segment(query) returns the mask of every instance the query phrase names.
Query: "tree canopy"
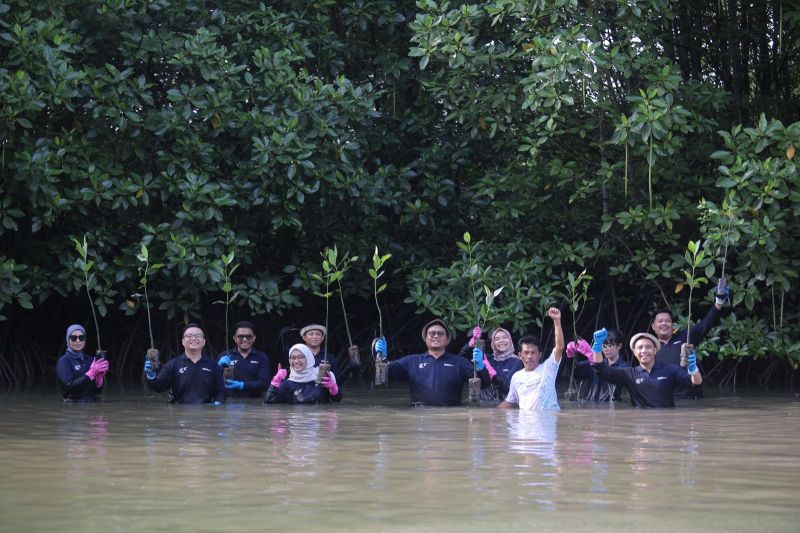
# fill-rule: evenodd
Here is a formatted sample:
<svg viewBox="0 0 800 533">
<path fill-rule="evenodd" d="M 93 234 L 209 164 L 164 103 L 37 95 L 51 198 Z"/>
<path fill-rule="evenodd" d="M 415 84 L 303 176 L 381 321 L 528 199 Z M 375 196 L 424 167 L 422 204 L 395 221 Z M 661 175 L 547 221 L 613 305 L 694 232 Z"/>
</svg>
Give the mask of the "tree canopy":
<svg viewBox="0 0 800 533">
<path fill-rule="evenodd" d="M 366 272 L 375 247 L 390 254 L 385 299 L 397 314 L 408 310 L 445 316 L 463 331 L 473 321 L 472 300 L 503 286 L 494 303 L 499 321 L 519 332 L 535 327 L 547 305 L 562 302 L 567 278 L 585 270 L 593 277 L 580 330 L 610 323 L 630 333 L 645 328 L 654 305 L 669 305 L 681 316 L 686 314 L 686 243 L 699 240 L 707 256 L 697 297 L 706 301 L 723 267 L 734 291 L 734 309 L 704 353 L 729 359 L 770 358 L 770 370 L 800 363 L 797 300 L 800 188 L 795 152 L 800 146 L 800 9 L 791 2 L 624 0 L 499 0 L 479 3 L 375 0 L 288 2 L 154 0 L 148 1 L 2 0 L 0 7 L 0 314 L 7 324 L 1 340 L 4 381 L 45 373 L 51 353 L 28 362 L 18 332 L 54 328 L 90 313 L 73 239 L 86 240 L 93 277 L 87 282 L 104 326 L 117 330 L 127 349 L 136 343 L 127 332 L 144 331 L 140 249 L 145 244 L 151 266 L 148 282 L 153 313 L 176 323 L 200 318 L 219 323 L 226 311 L 214 302 L 232 297 L 233 313 L 281 322 L 319 305 L 320 251 L 333 246 L 360 259 L 340 282 L 350 304 L 370 306 L 373 284 Z M 477 245 L 473 261 L 458 246 L 467 231 Z M 481 279 L 476 292 L 464 279 L 470 271 Z"/>
</svg>

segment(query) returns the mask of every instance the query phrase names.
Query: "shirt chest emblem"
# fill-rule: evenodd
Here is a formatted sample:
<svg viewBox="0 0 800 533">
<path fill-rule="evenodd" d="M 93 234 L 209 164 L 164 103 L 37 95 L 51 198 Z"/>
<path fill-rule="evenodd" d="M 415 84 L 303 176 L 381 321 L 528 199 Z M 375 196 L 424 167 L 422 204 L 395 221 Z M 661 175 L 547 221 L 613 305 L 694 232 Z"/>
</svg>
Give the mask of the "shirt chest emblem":
<svg viewBox="0 0 800 533">
<path fill-rule="evenodd" d="M 665 380 L 668 378 L 665 376 L 661 376 L 656 378 L 658 379 L 656 380 Z"/>
<path fill-rule="evenodd" d="M 186 366 L 182 367 L 177 371 L 181 374 L 185 373 L 188 367 L 184 367 Z"/>
<path fill-rule="evenodd" d="M 80 364 L 76 364 L 74 367 L 75 370 L 78 371 L 81 369 L 81 365 Z"/>
<path fill-rule="evenodd" d="M 645 378 L 637 378 L 635 381 L 637 385 L 638 385 L 644 382 L 645 380 Z"/>
<path fill-rule="evenodd" d="M 211 372 L 211 369 L 203 367 L 202 370 L 207 372 Z"/>
<path fill-rule="evenodd" d="M 423 369 L 429 364 L 426 362 L 421 362 L 423 363 L 419 363 L 418 367 L 419 369 Z"/>
<path fill-rule="evenodd" d="M 258 361 L 250 361 L 250 364 L 257 365 L 258 365 Z"/>
<path fill-rule="evenodd" d="M 453 367 L 454 365 L 448 363 L 444 363 L 443 366 L 446 367 Z"/>
</svg>

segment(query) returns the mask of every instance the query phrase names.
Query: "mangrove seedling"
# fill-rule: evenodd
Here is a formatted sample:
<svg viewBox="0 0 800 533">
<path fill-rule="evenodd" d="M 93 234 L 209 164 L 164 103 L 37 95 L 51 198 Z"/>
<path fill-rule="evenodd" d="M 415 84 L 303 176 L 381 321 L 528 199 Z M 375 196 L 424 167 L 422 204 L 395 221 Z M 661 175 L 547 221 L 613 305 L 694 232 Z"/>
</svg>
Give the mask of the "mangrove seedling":
<svg viewBox="0 0 800 533">
<path fill-rule="evenodd" d="M 222 290 L 225 294 L 225 301 L 215 301 L 214 304 L 225 304 L 225 351 L 229 352 L 229 307 L 239 295 L 239 291 L 233 292 L 232 277 L 234 273 L 238 268 L 240 264 L 233 264 L 234 256 L 234 250 L 227 254 L 221 255 L 221 263 L 214 263 L 213 267 L 221 276 L 222 286 Z M 223 369 L 224 379 L 233 379 L 233 368 L 229 366 Z"/>
<path fill-rule="evenodd" d="M 148 292 L 148 276 L 151 272 L 155 272 L 163 266 L 162 264 L 155 264 L 151 265 L 149 262 L 149 252 L 146 245 L 142 242 L 139 255 L 137 253 L 137 259 L 144 264 L 138 268 L 141 275 L 140 282 L 142 284 L 145 300 L 145 308 L 147 316 L 150 347 L 146 353 L 146 358 L 150 360 L 153 366 L 153 370 L 156 371 L 160 368 L 160 355 L 159 350 L 155 348 Z"/>
<path fill-rule="evenodd" d="M 592 277 L 583 270 L 577 277 L 570 272 L 567 277 L 567 285 L 565 297 L 569 305 L 573 318 L 572 322 L 573 336 L 577 343 L 578 338 L 577 329 L 577 325 L 584 310 L 588 297 L 588 290 Z M 565 398 L 569 401 L 574 401 L 577 397 L 574 374 L 576 362 L 573 358 L 571 368 L 568 388 L 565 394 Z"/>
<path fill-rule="evenodd" d="M 101 347 L 100 334 L 97 316 L 94 303 L 91 294 L 91 290 L 96 287 L 96 278 L 93 270 L 95 262 L 89 258 L 89 249 L 86 235 L 84 235 L 82 242 L 73 237 L 71 238 L 79 255 L 74 264 L 76 269 L 83 275 L 83 282 L 90 305 L 91 309 L 97 337 L 97 356 L 101 358 L 105 357 L 105 352 Z"/>
<path fill-rule="evenodd" d="M 358 256 L 350 257 L 347 252 L 338 260 L 338 251 L 336 246 L 331 250 L 327 250 L 329 253 L 328 260 L 334 273 L 338 274 L 336 281 L 341 305 L 348 343 L 348 350 L 347 350 L 351 365 L 356 366 L 360 366 L 360 352 L 358 346 L 354 345 L 349 327 L 349 323 L 343 295 L 342 279 L 344 275 L 354 262 L 358 261 Z"/>
<path fill-rule="evenodd" d="M 330 288 L 331 284 L 340 280 L 342 276 L 342 272 L 336 269 L 336 265 L 338 258 L 338 250 L 335 249 L 325 248 L 321 254 L 323 258 L 322 264 L 323 274 L 316 273 L 312 274 L 312 278 L 320 282 L 325 284 L 325 292 L 314 291 L 314 294 L 325 299 L 325 327 L 327 332 L 329 324 L 329 300 L 332 295 Z M 323 360 L 318 367 L 316 381 L 318 385 L 329 371 L 331 367 L 327 360 L 328 354 L 328 336 L 326 333 L 324 343 L 324 349 Z"/>
<path fill-rule="evenodd" d="M 372 258 L 372 267 L 367 270 L 373 281 L 373 294 L 376 307 L 378 314 L 379 336 L 372 343 L 372 351 L 375 362 L 375 384 L 380 385 L 386 383 L 388 378 L 388 363 L 381 359 L 375 348 L 378 340 L 383 337 L 382 320 L 382 315 L 378 295 L 386 289 L 387 283 L 378 286 L 378 280 L 383 276 L 385 272 L 383 268 L 386 262 L 391 256 L 391 254 L 380 254 L 376 245 Z"/>
<path fill-rule="evenodd" d="M 686 342 L 681 347 L 680 365 L 686 368 L 688 355 L 694 351 L 694 346 L 691 342 L 691 326 L 692 298 L 694 288 L 703 283 L 708 283 L 708 278 L 697 275 L 697 270 L 706 266 L 710 261 L 706 259 L 705 254 L 700 245 L 700 241 L 689 241 L 684 256 L 686 262 L 687 268 L 682 270 L 685 277 L 685 286 L 689 287 L 688 309 L 686 329 L 687 335 Z M 676 289 L 676 292 L 680 292 L 683 287 L 679 285 Z"/>
</svg>

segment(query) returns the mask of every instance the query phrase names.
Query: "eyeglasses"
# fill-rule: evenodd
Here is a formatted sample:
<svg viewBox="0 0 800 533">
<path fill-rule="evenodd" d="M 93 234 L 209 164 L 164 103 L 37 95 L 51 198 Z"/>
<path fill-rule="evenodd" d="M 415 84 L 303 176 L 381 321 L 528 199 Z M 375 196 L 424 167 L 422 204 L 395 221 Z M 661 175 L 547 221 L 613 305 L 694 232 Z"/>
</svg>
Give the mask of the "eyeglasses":
<svg viewBox="0 0 800 533">
<path fill-rule="evenodd" d="M 241 334 L 236 336 L 236 338 L 240 340 L 251 340 L 253 339 L 253 335 L 243 334 Z"/>
<path fill-rule="evenodd" d="M 79 341 L 83 341 L 87 338 L 86 337 L 85 335 L 70 335 L 69 338 L 69 340 L 74 342 Z"/>
<path fill-rule="evenodd" d="M 429 330 L 427 333 L 427 336 L 432 337 L 442 337 L 446 336 L 446 332 L 445 331 L 433 330 L 434 331 Z"/>
<path fill-rule="evenodd" d="M 302 355 L 300 356 L 289 356 L 289 361 L 304 361 L 306 360 L 306 356 Z"/>
<path fill-rule="evenodd" d="M 182 337 L 188 340 L 200 340 L 204 339 L 204 335 L 202 334 L 187 334 Z"/>
</svg>

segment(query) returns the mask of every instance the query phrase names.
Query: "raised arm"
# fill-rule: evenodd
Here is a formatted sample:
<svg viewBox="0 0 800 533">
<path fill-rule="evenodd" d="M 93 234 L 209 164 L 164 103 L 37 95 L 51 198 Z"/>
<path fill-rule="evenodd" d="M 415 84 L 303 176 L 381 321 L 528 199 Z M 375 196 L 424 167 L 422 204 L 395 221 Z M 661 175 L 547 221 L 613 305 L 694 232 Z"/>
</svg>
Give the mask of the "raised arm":
<svg viewBox="0 0 800 533">
<path fill-rule="evenodd" d="M 592 347 L 593 357 L 593 361 L 595 364 L 599 364 L 603 362 L 603 356 L 602 352 L 603 344 L 608 336 L 608 332 L 606 328 L 602 329 L 594 332 L 593 337 L 593 343 Z"/>
<path fill-rule="evenodd" d="M 548 311 L 548 315 L 553 322 L 554 329 L 555 345 L 553 351 L 555 362 L 560 362 L 561 357 L 565 346 L 563 331 L 561 324 L 561 313 L 559 309 L 555 308 L 550 308 Z"/>
</svg>

